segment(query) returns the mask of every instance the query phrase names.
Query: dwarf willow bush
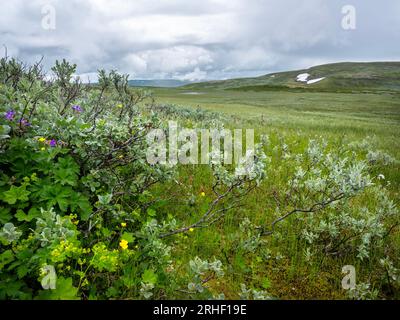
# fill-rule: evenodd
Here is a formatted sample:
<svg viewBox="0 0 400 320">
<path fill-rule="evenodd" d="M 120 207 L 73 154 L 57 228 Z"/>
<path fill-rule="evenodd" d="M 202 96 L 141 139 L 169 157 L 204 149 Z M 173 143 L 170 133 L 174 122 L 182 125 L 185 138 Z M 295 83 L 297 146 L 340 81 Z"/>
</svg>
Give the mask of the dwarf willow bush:
<svg viewBox="0 0 400 320">
<path fill-rule="evenodd" d="M 148 298 L 163 295 L 172 296 L 178 288 L 179 276 L 168 271 L 172 261 L 170 243 L 166 240 L 167 236 L 206 226 L 223 217 L 227 209 L 221 204 L 251 188 L 254 180 L 261 178 L 255 167 L 237 179 L 234 172 L 212 167 L 216 197 L 195 224 L 186 227 L 171 215 L 163 216 L 150 207 L 154 201 L 150 190 L 153 185 L 172 180 L 176 173 L 175 168 L 159 165 L 149 165 L 146 161 L 146 135 L 152 129 L 164 126 L 164 118 L 157 115 L 157 110 L 140 109 L 139 104 L 151 96 L 146 92 L 135 92 L 128 87 L 128 77 L 114 72 L 99 71 L 99 83 L 95 86 L 85 86 L 72 77 L 77 67 L 65 61 L 59 62 L 52 68 L 53 80 L 46 80 L 39 64 L 29 67 L 13 59 L 3 58 L 0 62 L 0 108 L 1 116 L 0 157 L 1 174 L 0 179 L 0 239 L 1 243 L 0 258 L 0 298 L 62 298 L 69 299 L 86 298 Z M 196 110 L 194 120 L 216 119 Z"/>
<path fill-rule="evenodd" d="M 270 229 L 260 228 L 263 235 L 272 235 L 277 224 L 293 215 L 306 214 L 311 214 L 329 208 L 335 208 L 336 205 L 357 195 L 373 184 L 367 172 L 367 166 L 365 162 L 357 160 L 353 154 L 344 155 L 327 151 L 327 144 L 325 141 L 319 142 L 315 140 L 310 140 L 309 144 L 304 153 L 291 154 L 286 144 L 282 144 L 282 154 L 280 158 L 280 163 L 287 163 L 282 168 L 289 173 L 286 185 L 280 195 L 275 195 L 274 199 L 278 204 L 276 211 L 279 213 L 284 210 L 281 216 L 272 222 Z"/>
<path fill-rule="evenodd" d="M 169 120 L 181 119 L 184 124 L 194 128 L 224 128 L 226 118 L 212 112 L 154 105 L 150 92 L 132 90 L 128 85 L 128 76 L 100 70 L 98 85 L 84 85 L 73 76 L 77 67 L 64 60 L 52 67 L 52 79 L 45 77 L 40 64 L 28 66 L 7 57 L 0 61 L 0 299 L 154 299 L 185 297 L 198 298 L 224 298 L 224 293 L 211 287 L 213 282 L 224 281 L 228 269 L 221 257 L 189 256 L 186 266 L 180 266 L 174 252 L 180 239 L 188 239 L 186 235 L 223 222 L 226 215 L 234 213 L 251 191 L 266 185 L 277 186 L 273 199 L 277 206 L 265 218 L 262 225 L 253 223 L 250 216 L 238 223 L 237 232 L 229 236 L 236 249 L 251 255 L 262 249 L 269 258 L 268 237 L 280 237 L 279 225 L 294 216 L 303 218 L 303 227 L 299 235 L 306 243 L 310 259 L 321 252 L 333 256 L 356 255 L 361 262 L 369 259 L 378 246 L 386 247 L 385 240 L 397 220 L 398 211 L 385 190 L 374 184 L 368 173 L 368 164 L 389 161 L 386 156 L 369 154 L 364 161 L 352 150 L 330 150 L 326 143 L 313 139 L 302 153 L 291 152 L 292 145 L 281 140 L 273 148 L 270 137 L 263 137 L 253 153 L 247 154 L 237 166 L 225 165 L 211 160 L 208 166 L 189 168 L 208 173 L 209 192 L 201 192 L 201 200 L 181 194 L 180 198 L 195 214 L 181 215 L 170 196 L 161 197 L 158 191 L 172 187 L 181 192 L 180 168 L 167 165 L 151 165 L 146 161 L 147 135 L 152 129 L 167 129 Z M 382 281 L 394 291 L 398 286 L 399 274 L 396 261 L 380 254 L 378 262 L 384 276 Z M 237 297 L 256 299 L 268 299 L 270 294 L 239 282 L 241 290 Z M 366 284 L 359 287 L 352 297 L 369 297 Z M 364 195 L 374 200 L 364 206 L 352 204 Z M 267 193 L 260 201 L 271 205 Z M 277 174 L 284 178 L 285 185 L 278 184 Z"/>
<path fill-rule="evenodd" d="M 370 191 L 370 195 L 375 204 L 371 208 L 365 207 L 352 207 L 347 203 L 340 204 L 336 207 L 331 207 L 319 216 L 313 216 L 307 221 L 307 225 L 303 232 L 304 239 L 315 249 L 327 254 L 336 255 L 353 255 L 362 260 L 370 257 L 370 251 L 375 246 L 384 246 L 383 238 L 387 236 L 388 231 L 386 227 L 392 218 L 398 215 L 398 211 L 393 202 L 387 196 L 386 192 L 381 188 L 375 188 Z"/>
<path fill-rule="evenodd" d="M 396 229 L 399 224 L 399 210 L 382 183 L 383 175 L 371 176 L 377 165 L 376 161 L 371 162 L 370 152 L 361 155 L 353 151 L 354 145 L 331 148 L 324 140 L 310 140 L 307 146 L 300 153 L 291 152 L 288 144 L 282 143 L 280 148 L 274 148 L 271 158 L 273 159 L 270 165 L 277 169 L 274 175 L 284 175 L 286 183 L 273 193 L 271 200 L 275 205 L 273 214 L 266 218 L 267 222 L 256 228 L 261 232 L 257 234 L 247 231 L 248 237 L 247 243 L 253 244 L 252 251 L 259 247 L 260 236 L 275 236 L 279 239 L 284 239 L 283 230 L 288 230 L 288 224 L 295 225 L 304 250 L 304 255 L 306 262 L 320 264 L 327 260 L 331 263 L 334 259 L 361 266 L 374 266 L 368 280 L 379 284 L 381 290 L 388 291 L 390 296 L 400 293 L 396 266 L 400 263 L 396 238 Z M 366 282 L 360 284 L 346 296 L 350 298 L 359 299 L 376 298 L 379 294 L 379 289 Z"/>
<path fill-rule="evenodd" d="M 209 297 L 212 293 L 207 290 L 204 285 L 209 281 L 214 278 L 218 278 L 223 276 L 224 272 L 222 264 L 220 260 L 215 260 L 211 262 L 205 260 L 201 260 L 199 257 L 195 257 L 194 259 L 189 262 L 190 269 L 192 276 L 191 282 L 188 283 L 187 289 L 188 289 L 187 293 L 193 295 L 202 294 L 203 298 Z M 223 294 L 213 298 L 224 298 Z"/>
</svg>

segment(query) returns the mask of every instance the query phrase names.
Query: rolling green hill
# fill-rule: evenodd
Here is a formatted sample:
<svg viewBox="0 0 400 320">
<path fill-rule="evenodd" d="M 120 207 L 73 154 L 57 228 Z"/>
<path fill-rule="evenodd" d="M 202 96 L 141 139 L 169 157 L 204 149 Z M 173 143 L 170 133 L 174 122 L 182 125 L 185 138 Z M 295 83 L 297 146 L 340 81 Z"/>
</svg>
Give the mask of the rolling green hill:
<svg viewBox="0 0 400 320">
<path fill-rule="evenodd" d="M 317 66 L 307 69 L 285 72 L 273 73 L 258 77 L 233 79 L 220 81 L 212 81 L 187 85 L 181 88 L 193 90 L 220 89 L 261 91 L 276 90 L 323 91 L 373 91 L 377 90 L 382 91 L 400 91 L 400 62 L 372 62 L 360 63 L 345 62 Z M 325 78 L 315 83 L 309 83 L 297 81 L 297 77 L 301 74 L 308 74 L 307 80 L 311 80 Z"/>
</svg>

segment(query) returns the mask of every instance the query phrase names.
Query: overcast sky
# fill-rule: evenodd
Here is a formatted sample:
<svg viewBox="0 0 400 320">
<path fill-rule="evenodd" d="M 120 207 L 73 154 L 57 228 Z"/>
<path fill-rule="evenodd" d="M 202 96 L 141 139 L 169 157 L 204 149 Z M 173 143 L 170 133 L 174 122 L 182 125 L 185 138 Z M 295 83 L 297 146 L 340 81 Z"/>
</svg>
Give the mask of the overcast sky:
<svg viewBox="0 0 400 320">
<path fill-rule="evenodd" d="M 7 46 L 9 55 L 17 57 L 23 61 L 32 62 L 43 56 L 47 68 L 57 59 L 65 58 L 78 64 L 78 73 L 84 77 L 93 76 L 98 68 L 115 69 L 139 79 L 169 78 L 192 80 L 217 79 L 259 75 L 271 72 L 303 68 L 324 63 L 342 61 L 363 61 L 400 60 L 400 0 L 200 0 L 32 0 L 0 0 L 0 43 Z M 356 29 L 346 30 L 342 28 L 342 7 L 349 4 L 356 8 Z M 50 4 L 56 9 L 55 29 L 43 28 L 43 20 L 48 27 L 47 11 L 42 11 L 45 4 Z"/>
</svg>

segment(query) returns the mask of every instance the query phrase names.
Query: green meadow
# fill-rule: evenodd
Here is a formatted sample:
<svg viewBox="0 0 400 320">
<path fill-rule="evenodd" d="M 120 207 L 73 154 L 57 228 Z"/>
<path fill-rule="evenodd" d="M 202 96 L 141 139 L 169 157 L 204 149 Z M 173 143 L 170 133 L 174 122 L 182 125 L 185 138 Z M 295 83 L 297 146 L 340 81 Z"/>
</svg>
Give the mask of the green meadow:
<svg viewBox="0 0 400 320">
<path fill-rule="evenodd" d="M 362 139 L 368 136 L 376 136 L 380 146 L 397 154 L 399 153 L 400 93 L 395 92 L 369 93 L 343 93 L 268 91 L 264 92 L 250 91 L 218 90 L 206 90 L 192 91 L 184 88 L 149 88 L 153 91 L 157 103 L 173 104 L 193 108 L 200 108 L 227 114 L 232 117 L 232 121 L 239 121 L 251 122 L 261 133 L 276 129 L 283 132 L 300 131 L 305 134 L 319 134 L 329 138 L 345 136 L 351 139 Z"/>
<path fill-rule="evenodd" d="M 398 159 L 400 158 L 400 92 L 357 92 L 353 93 L 333 92 L 297 92 L 286 89 L 280 90 L 231 90 L 202 88 L 200 84 L 199 88 L 149 88 L 154 94 L 156 104 L 174 105 L 178 108 L 203 109 L 222 114 L 227 117 L 226 123 L 229 128 L 254 128 L 256 137 L 267 133 L 272 139 L 271 149 L 283 142 L 295 151 L 301 151 L 310 139 L 325 139 L 338 150 L 355 142 L 367 141 L 369 144 L 364 151 L 381 150 Z M 344 299 L 349 296 L 341 286 L 341 267 L 347 264 L 355 265 L 358 272 L 359 281 L 374 278 L 376 274 L 375 263 L 360 261 L 353 256 L 341 257 L 325 255 L 321 253 L 310 260 L 306 258 L 307 245 L 300 236 L 302 229 L 307 222 L 304 216 L 293 217 L 280 226 L 280 235 L 265 237 L 264 251 L 250 254 L 237 250 L 234 236 L 242 219 L 248 216 L 256 225 L 272 222 L 277 204 L 274 200 L 274 194 L 286 183 L 287 175 L 281 172 L 269 172 L 270 177 L 255 191 L 246 198 L 241 208 L 230 212 L 223 222 L 206 229 L 197 230 L 186 239 L 179 247 L 180 262 L 184 265 L 189 251 L 193 255 L 218 257 L 230 268 L 229 277 L 220 282 L 210 283 L 215 291 L 224 291 L 226 298 L 238 298 L 239 283 L 250 283 L 250 287 L 263 288 L 273 297 L 280 299 Z M 182 182 L 191 186 L 188 192 L 195 194 L 203 190 L 210 194 L 208 171 L 183 166 L 180 170 Z M 396 164 L 376 165 L 370 172 L 375 177 L 382 173 L 385 177 L 385 185 L 394 199 L 399 199 L 400 174 L 399 170 L 400 166 Z M 400 239 L 398 228 L 389 241 L 393 247 L 395 259 L 399 258 Z M 170 209 L 179 212 L 185 217 L 190 207 L 179 208 L 175 207 Z M 368 196 L 360 198 L 358 205 L 366 205 L 369 201 Z M 371 285 L 379 288 L 380 284 L 376 283 Z"/>
<path fill-rule="evenodd" d="M 400 221 L 398 205 L 400 180 L 400 92 L 398 88 L 396 63 L 363 65 L 358 64 L 326 66 L 248 79 L 192 84 L 177 88 L 131 88 L 128 75 L 100 70 L 97 84 L 88 86 L 73 78 L 77 65 L 58 60 L 52 70 L 55 79 L 48 81 L 40 64 L 30 66 L 6 57 L 0 60 L 0 299 L 156 299 L 400 299 Z M 177 136 L 168 131 L 171 121 L 176 121 L 178 128 L 227 130 L 254 129 L 256 146 L 253 153 L 247 154 L 237 163 L 214 160 L 222 153 L 209 150 L 211 157 L 206 164 L 152 162 L 148 155 L 172 154 L 162 138 Z M 180 156 L 195 153 L 197 146 L 192 134 L 177 142 Z M 309 86 L 294 80 L 300 72 L 307 72 L 313 77 L 329 77 Z"/>
</svg>

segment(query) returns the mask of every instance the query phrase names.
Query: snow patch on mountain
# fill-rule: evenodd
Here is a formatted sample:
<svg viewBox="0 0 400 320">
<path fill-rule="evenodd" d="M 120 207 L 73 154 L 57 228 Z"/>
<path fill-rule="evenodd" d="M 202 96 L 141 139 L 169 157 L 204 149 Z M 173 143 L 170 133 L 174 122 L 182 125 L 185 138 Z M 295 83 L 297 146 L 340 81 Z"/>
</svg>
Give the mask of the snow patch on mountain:
<svg viewBox="0 0 400 320">
<path fill-rule="evenodd" d="M 308 79 L 307 84 L 312 84 L 320 81 L 326 78 L 327 77 L 322 77 L 320 78 L 309 80 Z"/>
<path fill-rule="evenodd" d="M 316 83 L 326 78 L 326 77 L 317 78 L 315 79 L 310 79 L 309 81 L 310 74 L 308 73 L 304 73 L 297 75 L 296 81 L 301 82 L 305 82 L 307 84 L 311 84 Z"/>
<path fill-rule="evenodd" d="M 299 74 L 297 77 L 297 81 L 300 82 L 307 82 L 307 80 L 310 75 L 311 74 L 305 73 L 301 73 L 303 74 Z"/>
</svg>

